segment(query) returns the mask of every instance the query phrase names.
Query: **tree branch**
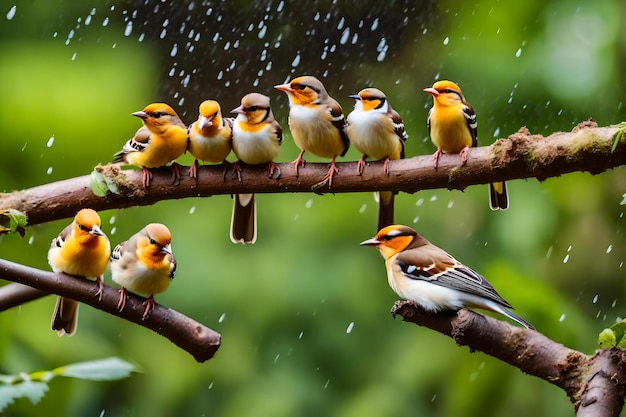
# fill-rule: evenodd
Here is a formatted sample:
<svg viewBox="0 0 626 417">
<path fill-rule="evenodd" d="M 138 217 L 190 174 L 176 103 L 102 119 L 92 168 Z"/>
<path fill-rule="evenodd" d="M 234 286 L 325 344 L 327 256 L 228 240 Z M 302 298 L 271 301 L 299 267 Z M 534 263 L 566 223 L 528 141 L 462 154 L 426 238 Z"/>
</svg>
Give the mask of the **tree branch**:
<svg viewBox="0 0 626 417">
<path fill-rule="evenodd" d="M 244 166 L 242 183 L 229 174 L 224 177 L 222 165 L 204 166 L 198 170 L 198 182 L 188 177 L 188 169 L 183 169 L 181 183 L 177 186 L 172 186 L 169 168 L 154 169 L 154 178 L 146 191 L 141 186 L 142 174 L 137 170 L 122 171 L 117 165 L 97 166 L 96 171 L 118 194 L 109 193 L 104 197 L 98 197 L 91 190 L 91 176 L 83 176 L 10 193 L 0 194 L 0 210 L 10 208 L 26 213 L 30 225 L 74 216 L 79 209 L 86 207 L 98 210 L 153 204 L 161 200 L 239 193 L 331 192 L 336 193 L 386 190 L 413 193 L 421 190 L 438 188 L 463 189 L 470 185 L 533 177 L 540 180 L 582 170 L 595 174 L 626 163 L 626 140 L 622 134 L 615 149 L 611 150 L 618 127 L 598 127 L 592 120 L 582 123 L 571 132 L 553 134 L 547 137 L 532 134 L 525 128 L 505 139 L 499 140 L 489 147 L 471 148 L 467 163 L 460 167 L 458 155 L 441 155 L 438 170 L 433 169 L 430 156 L 421 156 L 390 162 L 390 175 L 384 176 L 382 162 L 372 162 L 361 176 L 356 175 L 356 162 L 338 163 L 339 173 L 333 180 L 332 191 L 322 181 L 327 171 L 327 163 L 308 163 L 297 178 L 291 162 L 278 164 L 282 174 L 279 179 L 267 178 L 265 166 Z"/>
<path fill-rule="evenodd" d="M 93 281 L 65 274 L 47 272 L 0 259 L 0 278 L 24 284 L 45 292 L 56 294 L 71 298 L 93 307 L 147 328 L 165 337 L 182 349 L 188 352 L 199 362 L 203 362 L 213 357 L 220 346 L 221 340 L 220 334 L 176 311 L 157 304 L 154 309 L 146 320 L 142 320 L 144 298 L 129 293 L 124 310 L 120 312 L 117 308 L 119 294 L 117 289 L 105 285 L 101 302 L 95 295 L 98 285 Z"/>
<path fill-rule="evenodd" d="M 626 387 L 626 351 L 618 348 L 599 350 L 591 357 L 555 342 L 538 332 L 511 325 L 505 322 L 464 309 L 458 311 L 447 311 L 436 314 L 429 313 L 407 301 L 397 301 L 391 310 L 392 316 L 401 315 L 404 321 L 430 328 L 452 338 L 459 346 L 468 346 L 470 350 L 483 352 L 521 370 L 525 373 L 536 376 L 559 387 L 565 391 L 577 412 L 577 417 L 618 417 L 623 407 Z"/>
</svg>

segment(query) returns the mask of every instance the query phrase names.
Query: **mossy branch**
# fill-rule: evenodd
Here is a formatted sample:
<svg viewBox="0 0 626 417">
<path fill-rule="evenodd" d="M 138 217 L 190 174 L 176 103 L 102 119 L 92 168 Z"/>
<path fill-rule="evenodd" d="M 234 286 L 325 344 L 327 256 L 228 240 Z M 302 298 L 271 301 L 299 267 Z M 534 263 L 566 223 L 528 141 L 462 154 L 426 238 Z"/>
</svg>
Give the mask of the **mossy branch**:
<svg viewBox="0 0 626 417">
<path fill-rule="evenodd" d="M 154 178 L 147 190 L 142 189 L 142 173 L 137 170 L 122 170 L 116 165 L 97 166 L 95 175 L 113 191 L 103 196 L 94 195 L 90 175 L 74 178 L 0 195 L 0 209 L 14 209 L 26 214 L 30 225 L 71 217 L 80 209 L 85 207 L 100 210 L 153 204 L 161 200 L 211 196 L 222 194 L 247 193 L 330 192 L 334 193 L 379 191 L 384 190 L 413 193 L 421 190 L 442 188 L 461 189 L 471 185 L 526 178 L 545 179 L 576 171 L 586 171 L 596 174 L 626 163 L 626 139 L 618 134 L 620 127 L 598 127 L 592 120 L 580 124 L 571 132 L 559 132 L 546 137 L 531 134 L 525 127 L 506 139 L 500 139 L 490 146 L 470 149 L 468 162 L 461 167 L 458 155 L 442 155 L 438 169 L 433 169 L 430 156 L 420 156 L 390 162 L 390 175 L 384 175 L 382 162 L 371 162 L 360 177 L 356 172 L 356 162 L 338 163 L 339 174 L 333 179 L 332 190 L 322 181 L 328 169 L 325 163 L 308 163 L 297 178 L 291 162 L 278 164 L 282 175 L 277 179 L 267 177 L 265 166 L 244 166 L 242 182 L 228 173 L 224 176 L 222 166 L 203 166 L 199 168 L 197 181 L 188 177 L 188 168 L 183 168 L 181 183 L 173 187 L 169 168 L 154 169 Z"/>
</svg>

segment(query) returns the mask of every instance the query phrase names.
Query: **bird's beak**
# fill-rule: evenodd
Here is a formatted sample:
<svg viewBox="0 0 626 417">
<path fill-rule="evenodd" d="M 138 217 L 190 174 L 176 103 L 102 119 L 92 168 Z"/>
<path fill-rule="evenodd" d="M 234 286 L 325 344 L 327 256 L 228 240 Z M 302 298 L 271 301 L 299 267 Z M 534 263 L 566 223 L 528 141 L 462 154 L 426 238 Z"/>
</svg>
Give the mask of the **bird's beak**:
<svg viewBox="0 0 626 417">
<path fill-rule="evenodd" d="M 354 95 L 350 95 L 349 97 L 354 99 L 357 100 L 361 100 L 361 97 L 357 94 L 352 94 Z"/>
<path fill-rule="evenodd" d="M 212 117 L 208 117 L 200 116 L 199 123 L 200 128 L 203 129 L 207 128 L 213 125 L 213 121 L 212 123 L 213 118 Z"/>
<path fill-rule="evenodd" d="M 274 86 L 274 88 L 287 93 L 291 93 L 294 91 L 291 87 L 290 84 L 280 84 L 282 85 L 278 85 Z"/>
<path fill-rule="evenodd" d="M 96 225 L 95 224 L 89 232 L 90 235 L 97 236 L 104 236 L 104 234 L 100 228 Z"/>
<path fill-rule="evenodd" d="M 161 251 L 167 254 L 172 255 L 172 253 L 171 244 L 170 244 L 163 246 L 161 249 Z"/>
<path fill-rule="evenodd" d="M 432 96 L 436 97 L 440 94 L 436 89 L 432 88 L 425 88 L 423 91 L 427 93 L 432 95 Z"/>
<path fill-rule="evenodd" d="M 148 116 L 148 114 L 143 111 L 138 111 L 133 113 L 132 114 L 132 115 L 138 117 L 142 119 L 146 119 Z"/>
<path fill-rule="evenodd" d="M 375 237 L 372 238 L 367 240 L 366 240 L 360 243 L 361 246 L 376 246 L 380 244 L 381 242 Z"/>
<path fill-rule="evenodd" d="M 232 110 L 231 109 L 231 113 L 243 114 L 245 113 L 243 107 L 244 106 L 240 106 L 236 108 Z"/>
</svg>

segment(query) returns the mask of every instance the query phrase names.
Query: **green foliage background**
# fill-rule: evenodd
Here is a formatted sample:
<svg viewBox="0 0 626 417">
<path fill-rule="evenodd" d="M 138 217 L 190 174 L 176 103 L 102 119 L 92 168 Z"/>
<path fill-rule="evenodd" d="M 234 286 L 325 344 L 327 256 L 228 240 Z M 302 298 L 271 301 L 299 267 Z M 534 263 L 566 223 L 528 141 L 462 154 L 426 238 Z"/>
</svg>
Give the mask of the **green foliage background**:
<svg viewBox="0 0 626 417">
<path fill-rule="evenodd" d="M 172 2 L 15 2 L 0 0 L 0 190 L 12 191 L 89 173 L 96 164 L 108 162 L 140 125 L 130 114 L 155 100 L 172 103 L 187 124 L 195 119 L 200 101 L 216 97 L 227 113 L 250 90 L 268 94 L 287 135 L 279 161 L 292 161 L 298 154 L 287 128 L 287 98 L 271 86 L 306 72 L 320 77 L 347 114 L 353 106 L 348 96 L 369 85 L 383 89 L 404 119 L 409 135 L 407 156 L 433 153 L 424 121 L 432 100 L 420 90 L 443 78 L 458 82 L 478 114 L 479 143 L 486 145 L 525 126 L 540 135 L 571 128 L 592 116 L 601 126 L 623 122 L 626 93 L 626 8 L 622 0 L 582 1 L 420 1 L 360 2 L 355 6 L 342 2 Z M 215 358 L 202 365 L 158 335 L 83 305 L 77 335 L 59 339 L 49 328 L 53 296 L 0 314 L 0 374 L 49 369 L 67 363 L 117 356 L 138 363 L 144 371 L 122 381 L 102 383 L 55 379 L 46 398 L 36 407 L 24 400 L 15 404 L 6 415 L 71 416 L 100 415 L 159 416 L 348 416 L 379 415 L 480 416 L 573 414 L 566 396 L 556 388 L 481 354 L 473 354 L 430 330 L 392 320 L 388 312 L 396 298 L 387 285 L 382 259 L 371 249 L 357 244 L 375 233 L 376 206 L 370 194 L 315 195 L 303 194 L 259 195 L 259 242 L 247 247 L 232 245 L 228 238 L 231 203 L 229 196 L 161 202 L 154 206 L 102 212 L 103 227 L 115 245 L 151 221 L 169 225 L 179 266 L 175 282 L 157 300 L 223 333 L 223 345 Z M 512 208 L 499 214 L 488 210 L 486 185 L 471 187 L 464 192 L 441 190 L 398 195 L 396 221 L 412 226 L 487 277 L 520 314 L 553 340 L 590 354 L 596 347 L 598 332 L 624 316 L 624 207 L 619 205 L 626 186 L 624 167 L 595 176 L 579 172 L 539 183 L 534 180 L 509 182 Z M 70 219 L 29 228 L 26 237 L 0 236 L 0 257 L 45 269 L 49 242 Z M 344 160 L 358 160 L 359 154 L 352 148 Z"/>
</svg>

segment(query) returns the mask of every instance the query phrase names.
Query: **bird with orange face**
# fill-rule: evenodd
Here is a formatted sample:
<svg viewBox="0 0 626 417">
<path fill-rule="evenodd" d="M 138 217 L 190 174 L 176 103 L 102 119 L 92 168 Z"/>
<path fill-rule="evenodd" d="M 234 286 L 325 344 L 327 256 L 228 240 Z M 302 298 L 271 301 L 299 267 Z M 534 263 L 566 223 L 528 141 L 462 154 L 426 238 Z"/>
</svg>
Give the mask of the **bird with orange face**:
<svg viewBox="0 0 626 417">
<path fill-rule="evenodd" d="M 145 307 L 142 317 L 144 321 L 156 305 L 153 294 L 158 294 L 167 290 L 176 273 L 176 261 L 172 252 L 171 243 L 172 237 L 170 231 L 165 225 L 158 223 L 150 223 L 128 240 L 116 246 L 110 256 L 112 280 L 121 286 L 120 293 L 120 299 L 117 307 L 121 311 L 125 308 L 127 289 L 134 293 L 149 294 L 149 298 L 143 303 Z"/>
<path fill-rule="evenodd" d="M 433 156 L 433 166 L 437 169 L 440 153 L 460 153 L 462 163 L 465 164 L 467 160 L 469 147 L 477 147 L 477 121 L 475 112 L 465 98 L 459 86 L 451 81 L 443 80 L 435 83 L 432 87 L 423 90 L 433 96 L 433 106 L 429 112 L 427 124 L 431 138 L 437 149 Z M 492 210 L 507 210 L 509 203 L 505 181 L 489 184 L 490 206 Z"/>
<path fill-rule="evenodd" d="M 345 131 L 346 127 L 346 121 L 341 107 L 337 101 L 330 97 L 321 81 L 312 76 L 300 76 L 285 84 L 276 85 L 275 88 L 288 94 L 290 108 L 289 117 L 289 124 L 292 135 L 296 144 L 302 151 L 293 163 L 298 177 L 298 167 L 305 164 L 303 157 L 304 153 L 308 151 L 317 156 L 331 159 L 330 169 L 324 179 L 331 188 L 334 175 L 338 172 L 335 163 L 337 156 L 344 156 L 349 148 L 349 142 Z"/>
<path fill-rule="evenodd" d="M 375 88 L 367 88 L 350 97 L 356 100 L 354 110 L 347 116 L 347 134 L 350 141 L 362 155 L 357 164 L 357 173 L 361 176 L 366 164 L 366 158 L 370 157 L 376 160 L 384 160 L 383 171 L 385 175 L 389 175 L 389 161 L 404 158 L 404 152 L 405 142 L 408 138 L 402 119 L 398 113 L 394 110 L 383 92 Z M 384 191 L 379 193 L 379 205 L 378 230 L 394 223 L 394 192 Z"/>
<path fill-rule="evenodd" d="M 233 118 L 222 118 L 221 108 L 218 102 L 214 100 L 204 100 L 199 107 L 199 118 L 189 128 L 189 139 L 187 149 L 195 158 L 193 163 L 189 170 L 189 175 L 193 178 L 197 178 L 198 160 L 214 163 L 225 163 L 226 159 L 232 148 L 232 130 Z"/>
<path fill-rule="evenodd" d="M 512 306 L 500 296 L 493 287 L 484 277 L 458 261 L 442 249 L 432 244 L 410 227 L 401 225 L 391 225 L 380 230 L 375 237 L 361 242 L 361 245 L 376 247 L 385 260 L 389 285 L 399 297 L 414 303 L 426 311 L 435 313 L 445 310 L 458 310 L 464 308 L 479 308 L 499 313 L 530 329 L 535 329 L 532 325 L 509 310 Z"/>
<path fill-rule="evenodd" d="M 143 184 L 144 188 L 148 187 L 153 175 L 148 169 L 164 166 L 171 162 L 174 184 L 178 183 L 180 176 L 180 166 L 174 161 L 186 152 L 188 133 L 187 128 L 173 109 L 165 103 L 152 103 L 141 111 L 132 113 L 132 115 L 140 118 L 144 125 L 135 133 L 134 137 L 128 140 L 121 151 L 115 154 L 114 163 L 124 163 L 141 167 L 143 174 Z"/>
<path fill-rule="evenodd" d="M 109 239 L 101 230 L 101 221 L 97 212 L 91 209 L 82 209 L 76 215 L 72 223 L 62 230 L 60 234 L 52 240 L 48 255 L 48 261 L 53 271 L 84 277 L 95 277 L 99 288 L 95 295 L 101 299 L 104 286 L 101 278 L 107 268 L 111 251 Z M 64 297 L 58 297 L 51 323 L 51 329 L 57 331 L 58 336 L 72 335 L 76 332 L 79 306 L 78 302 Z"/>
<path fill-rule="evenodd" d="M 238 160 L 234 163 L 234 168 L 240 181 L 242 180 L 240 162 L 249 165 L 269 164 L 267 170 L 270 178 L 274 176 L 279 177 L 280 171 L 274 160 L 278 156 L 282 140 L 282 129 L 280 125 L 275 119 L 271 110 L 269 97 L 258 93 L 250 93 L 242 98 L 241 105 L 231 111 L 237 115 L 233 123 L 232 145 L 234 153 Z M 256 215 L 256 203 L 254 194 L 235 194 L 230 236 L 232 243 L 254 244 L 257 238 Z"/>
</svg>

